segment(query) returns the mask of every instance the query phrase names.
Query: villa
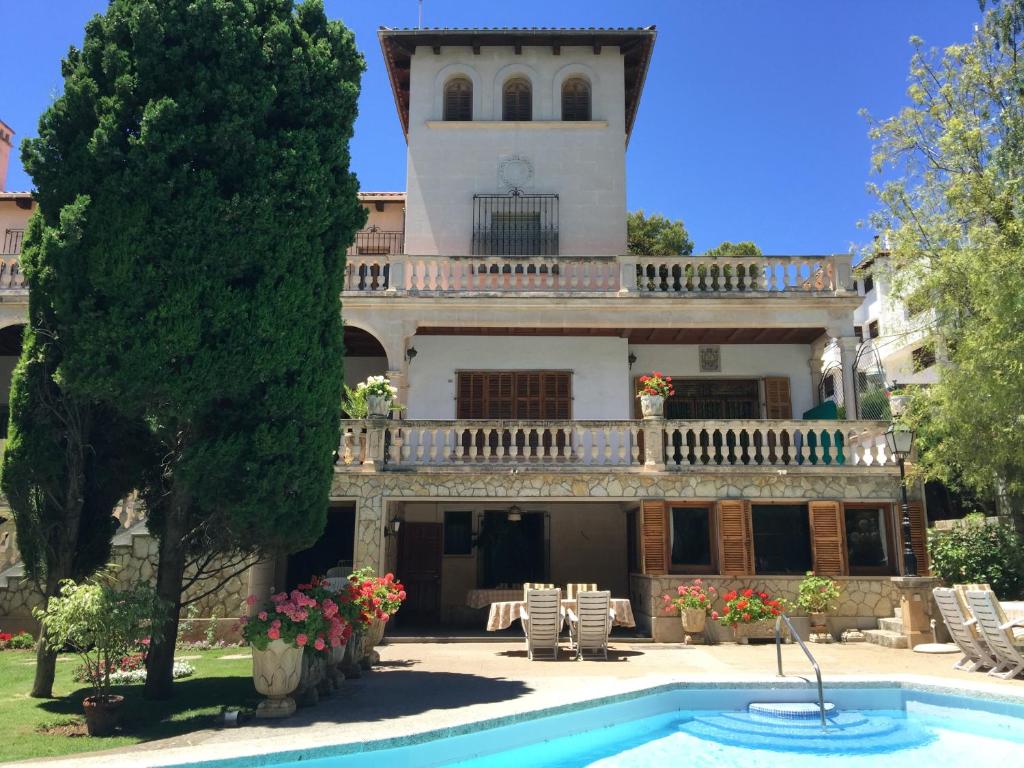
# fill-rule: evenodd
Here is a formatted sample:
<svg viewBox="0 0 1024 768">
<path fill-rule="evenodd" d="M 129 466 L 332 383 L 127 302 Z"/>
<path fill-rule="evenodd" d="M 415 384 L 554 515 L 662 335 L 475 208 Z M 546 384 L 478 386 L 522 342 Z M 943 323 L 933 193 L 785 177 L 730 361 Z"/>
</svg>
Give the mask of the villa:
<svg viewBox="0 0 1024 768">
<path fill-rule="evenodd" d="M 933 582 L 904 577 L 899 468 L 885 441 L 886 423 L 827 408 L 831 401 L 858 401 L 856 312 L 862 304 L 847 255 L 704 258 L 627 252 L 625 157 L 657 34 L 648 27 L 605 29 L 380 29 L 379 40 L 408 149 L 406 191 L 361 193 L 370 218 L 349 250 L 344 295 L 346 384 L 386 374 L 404 408 L 388 417 L 343 421 L 326 531 L 312 549 L 255 566 L 203 608 L 230 617 L 247 593 L 263 596 L 344 562 L 399 574 L 411 596 L 400 617 L 407 627 L 483 627 L 482 609 L 528 582 L 594 583 L 630 600 L 639 628 L 661 642 L 680 639 L 679 619 L 662 614 L 660 596 L 681 581 L 699 576 L 725 589 L 754 584 L 791 598 L 805 571 L 838 577 L 845 586 L 833 629 L 870 628 L 904 606 L 902 632 L 912 644 L 929 635 L 920 597 Z M 17 353 L 27 300 L 17 267 L 20 233 L 32 205 L 30 194 L 4 193 L 0 197 L 0 233 L 5 234 L 0 289 L 2 395 Z M 141 577 L 152 573 L 153 546 L 133 505 L 126 502 L 115 553 Z M 0 533 L 0 617 L 25 613 L 26 600 L 15 600 L 17 559 L 8 521 Z M 675 389 L 660 418 L 642 418 L 636 394 L 639 377 L 656 370 L 672 377 Z M 920 575 L 927 574 L 924 505 L 912 499 L 909 528 Z"/>
</svg>

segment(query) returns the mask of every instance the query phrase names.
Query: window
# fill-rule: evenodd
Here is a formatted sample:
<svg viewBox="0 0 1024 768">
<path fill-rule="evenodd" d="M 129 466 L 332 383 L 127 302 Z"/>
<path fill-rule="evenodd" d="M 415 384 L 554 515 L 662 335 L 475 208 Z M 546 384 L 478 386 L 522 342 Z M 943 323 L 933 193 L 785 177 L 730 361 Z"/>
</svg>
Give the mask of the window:
<svg viewBox="0 0 1024 768">
<path fill-rule="evenodd" d="M 571 373 L 567 371 L 463 371 L 458 373 L 457 419 L 571 419 Z"/>
<path fill-rule="evenodd" d="M 582 78 L 574 77 L 566 80 L 562 87 L 562 121 L 591 121 L 591 91 L 589 83 Z"/>
<path fill-rule="evenodd" d="M 864 341 L 863 328 L 862 326 L 854 326 L 854 332 L 855 336 L 862 342 Z"/>
<path fill-rule="evenodd" d="M 930 345 L 926 345 L 913 350 L 912 353 L 912 361 L 914 373 L 920 372 L 932 366 L 936 363 L 936 358 L 934 348 Z"/>
<path fill-rule="evenodd" d="M 712 554 L 712 518 L 710 506 L 687 506 L 672 506 L 669 512 L 670 561 L 672 570 L 676 572 L 693 573 L 714 573 L 714 562 Z"/>
<path fill-rule="evenodd" d="M 880 329 L 879 322 L 876 320 L 870 322 L 868 326 L 868 338 L 876 338 L 880 336 Z"/>
<path fill-rule="evenodd" d="M 472 553 L 472 511 L 444 511 L 444 555 L 467 555 Z"/>
<path fill-rule="evenodd" d="M 828 372 L 823 379 L 823 394 L 825 398 L 833 398 L 836 393 L 836 387 L 835 374 L 831 372 Z"/>
<path fill-rule="evenodd" d="M 503 107 L 502 120 L 507 121 L 532 121 L 532 90 L 530 82 L 524 78 L 513 78 L 506 82 L 503 89 Z"/>
<path fill-rule="evenodd" d="M 755 419 L 760 417 L 758 383 L 757 379 L 739 380 L 709 379 L 680 379 L 674 376 L 675 394 L 667 399 L 665 406 L 665 414 L 667 419 Z"/>
<path fill-rule="evenodd" d="M 753 505 L 751 509 L 754 547 L 755 574 L 801 575 L 812 568 L 812 559 L 809 517 L 807 505 Z"/>
<path fill-rule="evenodd" d="M 458 77 L 449 81 L 445 86 L 444 101 L 444 121 L 472 121 L 472 102 L 473 98 L 471 81 L 464 77 Z"/>
<path fill-rule="evenodd" d="M 874 287 L 873 282 L 873 277 L 869 275 L 864 278 L 864 291 L 865 295 L 871 291 L 872 291 Z"/>
<path fill-rule="evenodd" d="M 846 548 L 849 571 L 851 575 L 883 575 L 895 573 L 895 562 L 890 513 L 888 505 L 871 505 L 857 506 L 846 504 L 844 508 Z"/>
</svg>

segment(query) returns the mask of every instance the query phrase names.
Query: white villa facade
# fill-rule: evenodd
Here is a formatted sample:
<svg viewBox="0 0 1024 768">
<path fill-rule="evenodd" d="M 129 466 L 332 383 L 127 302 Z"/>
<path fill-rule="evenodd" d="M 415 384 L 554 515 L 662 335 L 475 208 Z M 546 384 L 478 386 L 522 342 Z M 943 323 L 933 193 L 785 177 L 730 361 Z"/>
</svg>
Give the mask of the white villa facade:
<svg viewBox="0 0 1024 768">
<path fill-rule="evenodd" d="M 344 420 L 327 530 L 307 552 L 252 566 L 247 590 L 259 594 L 291 585 L 340 562 L 397 572 L 411 595 L 399 618 L 412 626 L 471 625 L 481 628 L 489 590 L 520 589 L 523 582 L 593 582 L 631 599 L 640 627 L 662 640 L 679 639 L 679 620 L 660 614 L 661 593 L 697 575 L 725 587 L 755 585 L 792 598 L 805 570 L 841 577 L 845 590 L 835 626 L 872 626 L 912 593 L 903 579 L 898 509 L 899 471 L 884 442 L 885 422 L 804 418 L 821 401 L 821 376 L 834 348 L 846 402 L 854 401 L 855 315 L 861 304 L 847 255 L 711 258 L 627 254 L 625 153 L 657 34 L 654 29 L 384 30 L 378 34 L 408 148 L 406 191 L 362 194 L 370 218 L 350 250 L 343 298 L 347 384 L 384 373 L 397 385 L 403 410 L 389 419 Z M 656 369 L 675 378 L 664 419 L 641 420 L 635 396 L 638 376 Z M 912 545 L 925 564 L 923 512 L 913 504 Z"/>
</svg>

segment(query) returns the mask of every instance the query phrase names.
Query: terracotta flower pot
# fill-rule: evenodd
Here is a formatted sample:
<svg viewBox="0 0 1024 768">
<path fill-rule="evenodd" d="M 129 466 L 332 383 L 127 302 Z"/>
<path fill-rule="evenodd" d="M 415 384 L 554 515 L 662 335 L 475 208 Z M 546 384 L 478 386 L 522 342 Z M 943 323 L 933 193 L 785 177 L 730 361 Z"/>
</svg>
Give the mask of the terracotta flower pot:
<svg viewBox="0 0 1024 768">
<path fill-rule="evenodd" d="M 664 410 L 664 397 L 660 395 L 645 395 L 640 396 L 641 411 L 644 419 L 655 419 L 662 418 Z"/>
<path fill-rule="evenodd" d="M 705 609 L 695 608 L 686 608 L 681 610 L 681 621 L 684 632 L 689 633 L 703 633 L 705 629 L 707 615 Z"/>
<path fill-rule="evenodd" d="M 108 695 L 104 697 L 89 696 L 82 700 L 88 735 L 98 737 L 107 736 L 113 733 L 120 720 L 120 711 L 125 697 L 118 695 Z"/>
<path fill-rule="evenodd" d="M 299 686 L 302 669 L 303 650 L 288 644 L 281 640 L 274 640 L 263 650 L 252 648 L 253 664 L 253 680 L 257 691 L 267 697 L 257 706 L 256 717 L 267 718 L 287 717 L 295 712 L 296 704 L 291 695 Z"/>
</svg>

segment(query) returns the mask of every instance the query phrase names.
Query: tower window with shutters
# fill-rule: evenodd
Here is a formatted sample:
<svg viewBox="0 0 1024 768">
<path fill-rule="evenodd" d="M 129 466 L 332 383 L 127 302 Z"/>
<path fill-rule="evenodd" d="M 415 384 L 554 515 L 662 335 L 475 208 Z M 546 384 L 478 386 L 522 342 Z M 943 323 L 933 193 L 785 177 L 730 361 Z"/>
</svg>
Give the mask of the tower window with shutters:
<svg viewBox="0 0 1024 768">
<path fill-rule="evenodd" d="M 464 77 L 455 77 L 446 84 L 444 94 L 444 121 L 472 121 L 473 86 L 471 81 Z"/>
<path fill-rule="evenodd" d="M 502 116 L 503 121 L 532 121 L 532 88 L 530 83 L 526 78 L 516 77 L 507 81 L 503 87 Z"/>
<path fill-rule="evenodd" d="M 562 121 L 591 121 L 591 90 L 590 85 L 584 78 L 574 77 L 566 80 L 562 87 Z"/>
</svg>

